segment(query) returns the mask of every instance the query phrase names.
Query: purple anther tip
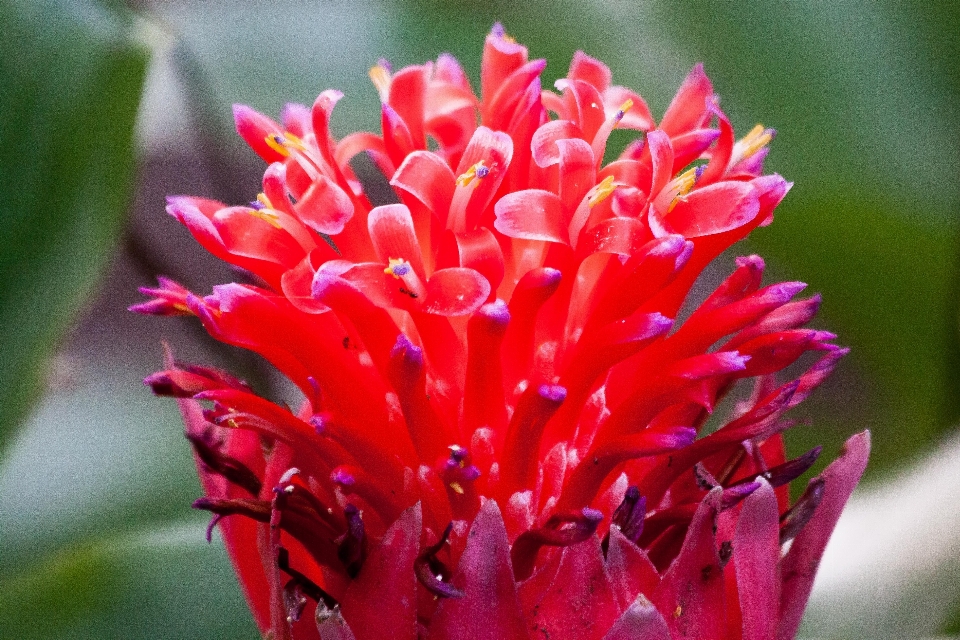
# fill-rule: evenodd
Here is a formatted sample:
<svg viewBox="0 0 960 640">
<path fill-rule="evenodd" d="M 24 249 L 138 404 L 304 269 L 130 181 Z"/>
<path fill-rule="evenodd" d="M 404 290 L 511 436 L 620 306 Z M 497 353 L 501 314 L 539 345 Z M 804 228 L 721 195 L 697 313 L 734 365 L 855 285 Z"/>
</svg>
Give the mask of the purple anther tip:
<svg viewBox="0 0 960 640">
<path fill-rule="evenodd" d="M 490 172 L 490 168 L 482 165 L 476 168 L 476 177 L 482 179 L 488 176 Z"/>
<path fill-rule="evenodd" d="M 341 469 L 336 469 L 331 474 L 331 481 L 339 485 L 348 487 L 354 485 L 357 479 L 351 474 L 345 470 Z"/>
<path fill-rule="evenodd" d="M 485 304 L 477 311 L 486 318 L 495 322 L 505 324 L 509 322 L 510 318 L 509 310 L 507 304 L 502 299 L 498 299 L 493 302 Z"/>
<path fill-rule="evenodd" d="M 696 167 L 694 175 L 695 182 L 699 180 L 706 169 L 707 165 L 705 164 L 701 164 Z"/>
<path fill-rule="evenodd" d="M 544 399 L 554 403 L 560 403 L 564 401 L 567 395 L 567 389 L 563 386 L 559 385 L 543 384 L 538 389 L 538 394 Z"/>
<path fill-rule="evenodd" d="M 504 28 L 502 24 L 498 21 L 494 23 L 491 29 L 491 35 L 492 35 L 498 38 L 503 38 L 506 33 Z"/>
<path fill-rule="evenodd" d="M 766 134 L 771 136 L 771 138 L 775 138 L 777 134 L 777 130 L 773 128 L 767 128 L 765 131 Z"/>
<path fill-rule="evenodd" d="M 257 200 L 254 200 L 249 203 L 250 207 L 255 210 L 261 210 L 265 208 L 265 205 L 261 202 Z"/>
<path fill-rule="evenodd" d="M 403 358 L 406 364 L 414 366 L 419 370 L 423 364 L 423 350 L 412 343 L 406 335 L 401 333 L 398 336 L 394 346 L 391 350 L 390 355 L 391 358 Z"/>
<path fill-rule="evenodd" d="M 594 523 L 598 523 L 603 520 L 603 515 L 600 511 L 587 507 L 582 510 L 582 514 L 589 522 Z"/>
<path fill-rule="evenodd" d="M 393 68 L 391 62 L 383 57 L 379 57 L 377 63 L 377 65 L 385 69 L 388 73 L 392 73 Z"/>
<path fill-rule="evenodd" d="M 392 273 L 397 276 L 401 276 L 405 275 L 409 273 L 411 268 L 409 263 L 405 262 L 392 267 Z"/>
<path fill-rule="evenodd" d="M 312 426 L 317 434 L 321 434 L 325 431 L 326 427 L 326 422 L 325 417 L 321 414 L 315 414 L 308 419 L 308 423 Z"/>
<path fill-rule="evenodd" d="M 461 473 L 462 479 L 466 481 L 471 481 L 475 480 L 480 477 L 481 474 L 480 469 L 473 465 L 471 465 L 464 468 Z"/>
</svg>

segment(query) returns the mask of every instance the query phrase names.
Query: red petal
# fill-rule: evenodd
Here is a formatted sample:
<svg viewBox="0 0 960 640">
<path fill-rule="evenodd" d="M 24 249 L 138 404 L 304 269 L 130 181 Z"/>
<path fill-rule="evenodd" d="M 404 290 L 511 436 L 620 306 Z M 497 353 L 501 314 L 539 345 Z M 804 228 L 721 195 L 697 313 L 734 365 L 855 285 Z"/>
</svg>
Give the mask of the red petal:
<svg viewBox="0 0 960 640">
<path fill-rule="evenodd" d="M 654 121 L 647 104 L 640 95 L 622 86 L 611 86 L 603 92 L 603 96 L 607 113 L 613 112 L 615 114 L 627 100 L 632 100 L 633 104 L 618 123 L 616 128 L 633 130 L 648 131 L 654 128 Z"/>
<path fill-rule="evenodd" d="M 666 619 L 674 638 L 694 640 L 723 640 L 725 629 L 724 583 L 715 542 L 714 527 L 722 489 L 717 487 L 707 495 L 701 503 L 691 523 L 679 554 L 666 572 L 652 599 L 658 610 L 667 614 Z"/>
<path fill-rule="evenodd" d="M 527 62 L 527 48 L 506 38 L 502 32 L 502 26 L 498 34 L 496 27 L 494 31 L 486 37 L 481 68 L 481 95 L 484 102 L 489 104 L 494 94 L 507 77 Z"/>
<path fill-rule="evenodd" d="M 812 518 L 794 540 L 789 552 L 781 562 L 783 580 L 778 639 L 785 640 L 794 638 L 800 623 L 823 552 L 844 506 L 856 486 L 866 467 L 871 445 L 870 431 L 864 431 L 847 440 L 840 458 L 831 463 L 819 477 L 825 479 L 824 495 Z"/>
<path fill-rule="evenodd" d="M 407 261 L 420 276 L 424 278 L 424 268 L 422 260 L 421 249 L 417 239 L 412 217 L 408 208 L 401 204 L 379 206 L 370 211 L 367 222 L 369 233 L 378 257 L 386 265 L 390 259 L 402 259 Z"/>
<path fill-rule="evenodd" d="M 750 183 L 736 182 L 720 182 L 694 191 L 679 200 L 673 211 L 665 215 L 665 223 L 669 229 L 688 238 L 693 238 L 720 233 L 744 226 L 755 219 L 760 210 L 760 205 L 756 191 Z"/>
<path fill-rule="evenodd" d="M 534 134 L 531 144 L 533 159 L 539 167 L 546 168 L 560 162 L 560 150 L 556 143 L 560 140 L 571 139 L 583 139 L 583 135 L 578 124 L 568 120 L 553 120 L 539 127 Z"/>
<path fill-rule="evenodd" d="M 701 127 L 708 112 L 707 107 L 707 99 L 713 95 L 712 84 L 704 72 L 702 63 L 698 63 L 687 76 L 667 110 L 660 124 L 660 128 L 672 137 Z"/>
<path fill-rule="evenodd" d="M 651 183 L 648 189 L 651 201 L 655 199 L 669 182 L 673 174 L 674 156 L 671 142 L 666 133 L 661 130 L 653 130 L 647 135 L 648 147 L 651 155 L 652 171 Z M 644 185 L 639 186 L 643 189 Z"/>
<path fill-rule="evenodd" d="M 416 594 L 417 584 L 414 572 L 414 562 L 418 554 L 421 531 L 421 510 L 419 504 L 406 510 L 390 527 L 384 535 L 378 547 L 367 557 L 357 578 L 351 582 L 342 601 L 342 613 L 357 640 L 413 640 L 417 639 Z"/>
<path fill-rule="evenodd" d="M 442 224 L 446 222 L 446 217 L 454 194 L 456 177 L 443 158 L 429 151 L 418 150 L 407 156 L 390 181 L 391 186 L 409 193 L 425 205 Z"/>
<path fill-rule="evenodd" d="M 284 133 L 282 127 L 272 119 L 256 111 L 248 106 L 236 103 L 233 107 L 233 113 L 237 132 L 258 155 L 267 163 L 280 162 L 286 160 L 286 156 L 280 153 L 266 143 L 265 139 L 267 135 Z"/>
<path fill-rule="evenodd" d="M 611 253 L 623 256 L 631 256 L 638 252 L 648 241 L 652 240 L 649 229 L 639 220 L 635 218 L 614 217 L 600 222 L 582 233 L 577 246 L 578 255 L 584 256 L 596 253 Z"/>
<path fill-rule="evenodd" d="M 480 273 L 471 269 L 461 268 L 450 268 L 436 271 L 431 277 L 426 286 L 427 291 L 426 298 L 423 303 L 423 311 L 433 314 L 448 316 L 466 315 L 475 312 L 487 299 L 491 290 L 490 285 Z"/>
<path fill-rule="evenodd" d="M 299 217 L 305 225 L 320 233 L 328 235 L 336 235 L 342 232 L 345 225 L 352 217 L 354 213 L 354 206 L 349 195 L 330 179 L 321 175 L 315 179 L 294 207 Z"/>
<path fill-rule="evenodd" d="M 602 92 L 609 87 L 612 79 L 612 74 L 608 66 L 601 61 L 586 54 L 582 51 L 578 50 L 573 55 L 567 76 L 568 79 L 582 80 L 594 86 L 598 91 Z"/>
<path fill-rule="evenodd" d="M 392 76 L 390 85 L 388 102 L 404 121 L 409 129 L 412 141 L 415 147 L 422 149 L 425 145 L 425 140 L 423 127 L 424 117 L 424 103 L 427 85 L 427 71 L 429 67 L 425 66 L 409 66 L 402 69 Z"/>
<path fill-rule="evenodd" d="M 453 585 L 465 593 L 463 598 L 441 600 L 431 622 L 429 640 L 525 640 L 528 636 L 520 606 L 509 555 L 509 543 L 499 508 L 493 500 L 487 500 L 471 526 Z"/>
<path fill-rule="evenodd" d="M 774 640 L 778 620 L 780 599 L 779 594 L 780 581 L 778 564 L 780 556 L 779 531 L 779 515 L 776 496 L 769 484 L 760 477 L 760 487 L 746 498 L 737 523 L 737 527 L 733 542 L 733 557 L 743 622 L 743 640 Z"/>
<path fill-rule="evenodd" d="M 563 219 L 563 211 L 560 199 L 556 194 L 543 190 L 531 189 L 508 194 L 499 200 L 494 207 L 496 216 L 494 228 L 508 237 L 531 240 L 537 240 L 569 244 L 566 226 Z"/>
</svg>

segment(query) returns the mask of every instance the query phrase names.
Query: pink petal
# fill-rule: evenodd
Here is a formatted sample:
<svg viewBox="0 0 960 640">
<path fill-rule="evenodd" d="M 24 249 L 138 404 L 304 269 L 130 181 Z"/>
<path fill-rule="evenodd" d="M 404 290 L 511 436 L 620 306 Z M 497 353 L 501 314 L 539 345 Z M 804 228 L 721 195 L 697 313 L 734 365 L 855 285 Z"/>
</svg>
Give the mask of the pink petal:
<svg viewBox="0 0 960 640">
<path fill-rule="evenodd" d="M 648 599 L 640 594 L 615 623 L 603 640 L 672 640 L 668 627 L 662 616 Z"/>
<path fill-rule="evenodd" d="M 354 206 L 349 196 L 335 183 L 324 175 L 316 178 L 294 206 L 298 216 L 305 225 L 320 233 L 328 235 L 336 235 L 342 232 L 345 225 L 352 217 L 354 213 Z"/>
<path fill-rule="evenodd" d="M 428 313 L 449 316 L 467 315 L 477 310 L 487 299 L 491 290 L 489 282 L 479 273 L 472 269 L 460 268 L 449 268 L 436 271 L 431 277 L 426 286 L 427 291 L 422 310 Z"/>
<path fill-rule="evenodd" d="M 453 585 L 465 593 L 463 598 L 445 599 L 440 602 L 431 622 L 429 636 L 430 640 L 526 640 L 528 636 L 518 597 L 509 555 L 509 543 L 500 510 L 494 501 L 488 500 L 481 508 L 468 533 L 466 547 L 461 557 L 457 573 L 453 579 Z"/>
<path fill-rule="evenodd" d="M 333 166 L 335 162 L 334 154 L 331 153 L 332 143 L 333 142 L 330 131 L 330 119 L 335 106 L 344 95 L 338 90 L 328 89 L 319 94 L 312 107 L 311 114 L 311 120 L 318 147 L 325 160 Z"/>
<path fill-rule="evenodd" d="M 563 219 L 563 211 L 560 199 L 556 194 L 545 190 L 531 189 L 507 194 L 496 203 L 494 208 L 496 216 L 494 228 L 508 237 L 531 240 L 537 240 L 569 244 L 567 233 Z"/>
<path fill-rule="evenodd" d="M 844 506 L 856 486 L 866 467 L 871 445 L 870 431 L 864 431 L 848 439 L 839 458 L 829 465 L 819 477 L 825 481 L 823 497 L 812 518 L 794 540 L 789 552 L 783 560 L 781 566 L 783 580 L 778 638 L 782 640 L 792 640 L 797 632 L 823 552 Z"/>
<path fill-rule="evenodd" d="M 410 263 L 413 269 L 423 278 L 424 274 L 421 251 L 417 238 L 412 217 L 408 208 L 401 204 L 379 206 L 370 211 L 367 222 L 369 233 L 378 257 L 382 263 L 387 264 L 390 259 L 403 259 Z"/>
<path fill-rule="evenodd" d="M 578 138 L 574 138 L 556 141 L 560 152 L 559 175 L 559 195 L 565 211 L 571 212 L 575 210 L 588 191 L 594 186 L 596 181 L 595 158 L 592 148 L 587 142 Z M 572 232 L 578 232 L 585 222 L 585 218 L 577 224 L 571 223 L 571 237 L 576 237 Z"/>
<path fill-rule="evenodd" d="M 534 612 L 532 621 L 544 636 L 562 638 L 566 640 L 599 640 L 611 628 L 620 611 L 609 578 L 606 572 L 599 540 L 593 536 L 588 540 L 565 548 L 555 579 Z"/>
<path fill-rule="evenodd" d="M 695 190 L 680 199 L 674 209 L 664 217 L 669 229 L 688 238 L 693 238 L 721 233 L 744 226 L 755 219 L 760 210 L 760 205 L 756 191 L 750 183 L 736 182 L 721 182 Z"/>
<path fill-rule="evenodd" d="M 407 156 L 390 181 L 391 186 L 409 193 L 426 206 L 444 224 L 456 186 L 456 176 L 444 160 L 436 154 L 428 151 L 418 150 Z"/>
<path fill-rule="evenodd" d="M 302 311 L 312 314 L 322 313 L 329 311 L 329 307 L 312 297 L 312 283 L 315 271 L 311 263 L 311 258 L 309 254 L 296 266 L 284 273 L 281 278 L 281 290 L 293 306 Z"/>
<path fill-rule="evenodd" d="M 287 268 L 292 268 L 302 259 L 306 252 L 289 233 L 282 229 L 278 229 L 268 222 L 252 215 L 253 210 L 245 207 L 229 207 L 219 211 L 214 215 L 213 221 L 227 251 L 236 256 L 272 263 L 281 264 Z"/>
<path fill-rule="evenodd" d="M 681 550 L 664 575 L 660 584 L 652 599 L 659 611 L 666 613 L 666 621 L 674 638 L 678 640 L 723 640 L 725 631 L 724 579 L 717 554 L 714 530 L 722 489 L 718 487 L 711 491 L 700 504 L 690 525 Z"/>
<path fill-rule="evenodd" d="M 712 84 L 704 72 L 702 63 L 698 63 L 687 76 L 667 110 L 660 124 L 660 128 L 672 137 L 701 127 L 707 112 L 707 99 L 713 95 L 713 89 Z"/>
<path fill-rule="evenodd" d="M 481 67 L 481 95 L 484 102 L 489 103 L 500 86 L 508 76 L 527 62 L 527 48 L 505 37 L 503 31 L 503 27 L 498 24 L 486 38 Z"/>
<path fill-rule="evenodd" d="M 733 541 L 733 554 L 743 625 L 743 640 L 774 640 L 778 620 L 780 599 L 779 595 L 780 580 L 778 564 L 780 556 L 779 531 L 779 514 L 776 496 L 768 481 L 759 478 L 760 487 L 744 500 Z"/>
<path fill-rule="evenodd" d="M 421 510 L 419 504 L 406 510 L 390 527 L 384 535 L 378 547 L 367 557 L 359 574 L 350 584 L 342 601 L 342 612 L 357 640 L 415 640 L 417 636 L 417 583 L 414 572 L 414 562 L 419 551 L 421 528 Z"/>
</svg>

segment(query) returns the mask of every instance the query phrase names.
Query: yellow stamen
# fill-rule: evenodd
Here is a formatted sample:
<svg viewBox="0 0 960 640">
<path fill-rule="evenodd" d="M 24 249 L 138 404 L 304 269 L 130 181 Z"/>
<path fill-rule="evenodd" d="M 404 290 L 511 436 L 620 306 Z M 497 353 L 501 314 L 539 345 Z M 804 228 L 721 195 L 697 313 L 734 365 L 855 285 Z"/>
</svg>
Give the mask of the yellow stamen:
<svg viewBox="0 0 960 640">
<path fill-rule="evenodd" d="M 606 178 L 593 188 L 593 192 L 588 201 L 588 205 L 592 208 L 609 197 L 614 192 L 618 186 L 614 184 L 614 176 L 607 176 Z"/>
<path fill-rule="evenodd" d="M 464 493 L 464 490 L 462 486 L 457 482 L 452 482 L 447 485 L 457 493 L 461 495 L 465 494 Z"/>
<path fill-rule="evenodd" d="M 667 190 L 674 190 L 678 193 L 671 202 L 668 208 L 668 213 L 676 206 L 677 202 L 683 198 L 692 189 L 696 182 L 697 176 L 697 167 L 693 167 L 674 178 L 667 187 Z"/>
<path fill-rule="evenodd" d="M 674 618 L 678 618 L 681 616 L 682 612 L 682 606 L 678 605 L 674 611 L 673 614 Z"/>
<path fill-rule="evenodd" d="M 460 186 L 468 186 L 476 178 L 482 179 L 487 176 L 490 170 L 485 164 L 483 160 L 480 160 L 457 178 L 456 183 Z"/>
<path fill-rule="evenodd" d="M 279 220 L 279 214 L 276 210 L 267 208 L 261 209 L 251 209 L 248 210 L 251 215 L 266 222 L 277 229 L 282 229 L 282 226 Z"/>
<path fill-rule="evenodd" d="M 306 148 L 301 140 L 296 136 L 287 132 L 282 134 L 275 133 L 271 133 L 264 137 L 264 141 L 269 147 L 285 157 L 290 157 L 290 148 L 302 152 L 306 151 Z"/>
<path fill-rule="evenodd" d="M 748 134 L 738 142 L 738 146 L 742 149 L 740 156 L 741 159 L 746 159 L 753 155 L 764 147 L 771 141 L 773 137 L 769 130 L 765 129 L 762 124 L 757 124 Z"/>
<path fill-rule="evenodd" d="M 391 81 L 391 74 L 383 65 L 375 65 L 369 69 L 369 76 L 380 96 L 382 102 L 386 102 L 389 96 L 389 92 Z"/>
<path fill-rule="evenodd" d="M 410 269 L 410 264 L 401 258 L 397 259 L 389 258 L 388 263 L 388 267 L 384 269 L 384 273 L 392 276 L 396 279 L 400 279 L 400 277 L 406 274 Z"/>
<path fill-rule="evenodd" d="M 267 209 L 275 209 L 271 202 L 268 198 L 265 193 L 262 192 L 257 195 L 257 201 L 264 205 Z"/>
</svg>

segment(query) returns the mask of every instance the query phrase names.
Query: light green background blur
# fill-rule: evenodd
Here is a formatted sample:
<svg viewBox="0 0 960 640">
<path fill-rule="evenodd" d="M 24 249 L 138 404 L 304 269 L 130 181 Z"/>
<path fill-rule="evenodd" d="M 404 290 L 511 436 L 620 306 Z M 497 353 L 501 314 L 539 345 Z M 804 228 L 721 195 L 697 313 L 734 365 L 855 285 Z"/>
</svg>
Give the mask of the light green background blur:
<svg viewBox="0 0 960 640">
<path fill-rule="evenodd" d="M 740 134 L 759 122 L 779 130 L 767 166 L 796 183 L 770 228 L 758 231 L 738 253 L 759 252 L 769 261 L 769 279 L 801 279 L 825 296 L 819 324 L 854 349 L 827 386 L 796 415 L 806 423 L 794 430 L 789 443 L 796 452 L 822 442 L 830 459 L 848 434 L 870 427 L 876 445 L 869 480 L 879 483 L 931 452 L 960 418 L 958 324 L 958 206 L 960 202 L 960 3 L 601 1 L 517 4 L 489 2 L 108 1 L 1 0 L 0 5 L 0 447 L 0 638 L 253 638 L 257 636 L 221 547 L 203 542 L 204 517 L 188 509 L 199 490 L 174 405 L 152 397 L 138 381 L 160 363 L 160 341 L 167 338 L 186 359 L 225 363 L 270 388 L 279 384 L 254 359 L 218 348 L 179 320 L 143 319 L 124 312 L 153 273 L 168 273 L 199 289 L 227 278 L 163 212 L 163 195 L 180 192 L 241 201 L 256 193 L 258 161 L 233 139 L 230 104 L 241 101 L 274 115 L 287 100 L 308 103 L 331 86 L 347 93 L 333 117 L 338 133 L 378 127 L 378 100 L 365 74 L 381 55 L 400 67 L 452 52 L 477 79 L 483 37 L 496 19 L 548 64 L 545 81 L 564 76 L 573 51 L 582 49 L 610 65 L 616 82 L 639 90 L 659 117 L 692 64 L 702 60 Z M 960 574 L 944 579 L 945 597 L 904 629 L 883 629 L 892 638 L 960 632 Z M 824 629 L 811 610 L 804 633 L 855 638 L 856 631 Z"/>
</svg>

